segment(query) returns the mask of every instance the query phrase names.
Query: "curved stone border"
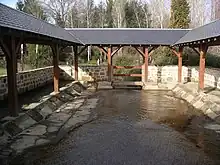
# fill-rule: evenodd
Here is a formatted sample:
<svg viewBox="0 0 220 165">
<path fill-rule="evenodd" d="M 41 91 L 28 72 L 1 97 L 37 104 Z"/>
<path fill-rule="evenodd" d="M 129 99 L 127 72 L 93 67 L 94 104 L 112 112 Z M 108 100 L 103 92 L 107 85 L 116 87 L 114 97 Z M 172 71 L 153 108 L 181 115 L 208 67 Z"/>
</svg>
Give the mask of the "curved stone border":
<svg viewBox="0 0 220 165">
<path fill-rule="evenodd" d="M 218 104 L 217 104 L 208 98 L 207 94 L 206 94 L 202 92 L 196 92 L 191 91 L 188 89 L 184 88 L 184 85 L 182 84 L 174 87 L 172 91 L 174 92 L 175 96 L 184 100 L 191 104 L 194 108 L 198 109 L 203 111 L 203 113 L 215 121 L 220 124 L 220 105 Z"/>
<path fill-rule="evenodd" d="M 61 92 L 58 94 L 52 94 L 43 98 L 39 103 L 34 103 L 25 108 L 26 112 L 22 114 L 16 118 L 7 117 L 2 120 L 0 136 L 0 164 L 3 164 L 2 160 L 6 161 L 8 157 L 14 157 L 22 153 L 28 149 L 39 146 L 48 144 L 52 144 L 56 143 L 62 139 L 68 132 L 81 125 L 91 121 L 97 117 L 93 110 L 97 106 L 98 99 L 94 98 L 87 98 L 91 93 L 85 92 L 87 91 L 82 92 L 80 88 L 81 88 L 79 82 L 75 82 L 70 85 L 61 89 Z"/>
</svg>

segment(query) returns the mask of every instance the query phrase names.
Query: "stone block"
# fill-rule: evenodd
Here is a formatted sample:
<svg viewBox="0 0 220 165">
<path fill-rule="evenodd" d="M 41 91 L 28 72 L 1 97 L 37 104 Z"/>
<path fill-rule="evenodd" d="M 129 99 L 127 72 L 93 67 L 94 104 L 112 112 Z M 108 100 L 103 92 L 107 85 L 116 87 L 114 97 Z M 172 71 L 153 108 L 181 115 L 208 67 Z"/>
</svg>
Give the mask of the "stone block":
<svg viewBox="0 0 220 165">
<path fill-rule="evenodd" d="M 45 119 L 48 115 L 52 114 L 55 109 L 53 109 L 47 104 L 46 103 L 40 111 L 40 113 Z"/>
<path fill-rule="evenodd" d="M 36 136 L 40 136 L 44 135 L 47 131 L 46 132 L 47 127 L 44 125 L 39 124 L 37 125 L 36 125 L 26 130 L 21 134 L 24 135 L 29 135 Z"/>
<path fill-rule="evenodd" d="M 37 123 L 36 122 L 36 121 L 31 118 L 31 117 L 26 114 L 23 115 L 18 117 L 15 121 L 16 125 L 19 125 L 17 126 L 23 130 L 30 127 L 31 126 Z"/>
<path fill-rule="evenodd" d="M 22 132 L 22 129 L 18 127 L 18 126 L 14 121 L 10 121 L 4 124 L 3 125 L 4 130 L 11 136 L 14 136 Z"/>
<path fill-rule="evenodd" d="M 35 142 L 38 138 L 38 136 L 22 136 L 22 137 L 18 139 L 13 143 L 12 142 L 11 148 L 13 149 L 18 153 L 24 152 L 23 151 L 23 150 L 28 148 L 31 147 L 35 146 Z"/>
<path fill-rule="evenodd" d="M 216 104 L 213 105 L 212 103 L 213 106 L 209 108 L 212 110 L 212 111 L 218 115 L 220 115 L 220 105 Z"/>
<path fill-rule="evenodd" d="M 188 94 L 188 96 L 184 99 L 188 102 L 191 102 L 194 98 L 194 96 L 190 94 Z"/>
<path fill-rule="evenodd" d="M 55 107 L 53 108 L 54 110 L 59 108 L 63 103 L 62 101 L 57 98 L 59 97 L 54 96 L 49 99 L 50 103 Z"/>
<path fill-rule="evenodd" d="M 215 119 L 219 116 L 218 115 L 214 113 L 211 109 L 209 109 L 205 112 L 205 116 L 206 115 L 212 119 L 216 120 Z"/>
<path fill-rule="evenodd" d="M 34 109 L 31 110 L 30 109 L 27 113 L 31 118 L 38 122 L 39 122 L 44 119 L 44 116 L 40 114 L 41 113 Z"/>
<path fill-rule="evenodd" d="M 204 102 L 203 102 L 199 100 L 197 101 L 192 105 L 197 109 L 201 109 L 201 108 L 204 104 Z"/>
</svg>

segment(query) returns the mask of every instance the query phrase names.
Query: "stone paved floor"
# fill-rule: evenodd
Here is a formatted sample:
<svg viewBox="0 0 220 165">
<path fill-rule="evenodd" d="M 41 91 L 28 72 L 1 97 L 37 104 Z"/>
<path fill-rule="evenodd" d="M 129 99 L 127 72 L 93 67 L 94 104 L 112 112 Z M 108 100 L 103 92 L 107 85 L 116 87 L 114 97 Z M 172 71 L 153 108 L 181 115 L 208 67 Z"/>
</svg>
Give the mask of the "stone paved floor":
<svg viewBox="0 0 220 165">
<path fill-rule="evenodd" d="M 172 101 L 165 97 L 166 92 L 153 92 L 129 91 L 123 90 L 119 91 L 115 90 L 109 90 L 99 93 L 95 96 L 100 98 L 100 102 L 97 111 L 99 115 L 97 120 L 91 123 L 84 125 L 75 131 L 70 133 L 68 137 L 56 146 L 53 146 L 35 150 L 33 153 L 25 155 L 26 164 L 31 165 L 218 165 L 220 162 L 209 156 L 188 139 L 182 133 L 178 132 L 174 129 L 163 124 L 158 124 L 167 117 L 173 117 L 173 119 L 182 119 L 178 116 L 187 116 L 188 110 L 186 105 L 180 101 Z M 31 154 L 34 158 L 29 157 Z"/>
<path fill-rule="evenodd" d="M 52 83 L 42 87 L 37 88 L 39 89 L 35 89 L 31 91 L 25 93 L 21 95 L 20 94 L 18 99 L 19 107 L 21 110 L 22 108 L 22 106 L 27 105 L 34 102 L 38 102 L 41 98 L 42 100 L 42 96 L 44 96 L 48 95 L 53 92 L 53 85 Z M 0 99 L 0 119 L 8 115 L 8 104 L 7 100 L 1 101 Z M 70 81 L 60 81 L 60 87 L 62 87 L 70 83 Z"/>
</svg>

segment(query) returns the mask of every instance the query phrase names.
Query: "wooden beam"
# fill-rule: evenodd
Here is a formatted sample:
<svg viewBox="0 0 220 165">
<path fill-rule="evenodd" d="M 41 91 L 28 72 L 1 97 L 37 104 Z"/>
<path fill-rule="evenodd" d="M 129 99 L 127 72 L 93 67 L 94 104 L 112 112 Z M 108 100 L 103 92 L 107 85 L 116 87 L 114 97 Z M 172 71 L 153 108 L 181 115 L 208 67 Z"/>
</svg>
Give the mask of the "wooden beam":
<svg viewBox="0 0 220 165">
<path fill-rule="evenodd" d="M 81 53 L 78 53 L 78 47 L 76 46 L 74 46 L 74 66 L 75 76 L 75 80 L 78 81 L 78 55 Z M 86 48 L 84 50 L 87 48 L 83 47 Z"/>
<path fill-rule="evenodd" d="M 181 83 L 182 81 L 182 59 L 183 51 L 183 47 L 179 47 L 178 56 L 178 82 Z"/>
<path fill-rule="evenodd" d="M 175 48 L 171 47 L 169 47 L 172 51 L 178 58 L 179 54 L 176 50 Z"/>
<path fill-rule="evenodd" d="M 101 46 L 97 46 L 103 53 L 107 55 L 108 53 L 108 52 L 105 48 Z"/>
<path fill-rule="evenodd" d="M 17 66 L 17 59 L 16 48 L 18 45 L 14 37 L 6 37 L 8 38 L 4 39 L 4 48 L 6 51 L 5 50 L 7 65 L 7 70 L 8 88 L 8 106 L 9 112 L 11 116 L 18 116 L 19 111 L 18 108 L 18 100 L 17 83 L 17 78 L 16 74 Z"/>
<path fill-rule="evenodd" d="M 122 47 L 123 46 L 118 46 L 120 47 L 116 48 L 116 50 L 112 52 L 111 57 L 113 57 Z"/>
<path fill-rule="evenodd" d="M 60 73 L 59 62 L 60 46 L 57 44 L 55 44 L 51 46 L 53 54 L 53 63 L 54 79 L 54 91 L 55 93 L 59 93 L 59 77 Z"/>
<path fill-rule="evenodd" d="M 78 47 L 77 49 L 77 53 L 76 51 L 78 57 L 84 50 L 85 52 L 85 48 L 86 50 L 88 46 L 84 46 L 80 51 L 79 53 L 78 51 Z M 76 47 L 77 47 L 77 46 L 76 45 Z M 75 53 L 75 52 L 74 51 L 74 53 Z"/>
<path fill-rule="evenodd" d="M 2 40 L 4 39 L 0 37 L 0 45 L 2 49 L 2 52 L 3 50 L 4 54 L 9 55 L 11 54 L 11 51 L 10 51 L 8 46 L 10 46 L 5 43 L 7 42 Z M 9 57 L 10 59 L 10 56 Z"/>
<path fill-rule="evenodd" d="M 145 55 L 144 51 L 141 51 L 138 47 L 134 47 L 137 51 L 138 53 L 144 57 L 145 57 Z"/>
<path fill-rule="evenodd" d="M 198 51 L 195 47 L 191 47 L 194 51 L 196 54 L 200 56 L 200 51 Z"/>
<path fill-rule="evenodd" d="M 149 57 L 151 53 L 159 47 L 160 46 L 155 46 L 151 48 L 148 53 L 149 53 Z"/>
<path fill-rule="evenodd" d="M 199 48 L 200 56 L 200 60 L 199 75 L 199 88 L 200 90 L 204 90 L 204 84 L 205 68 L 205 61 L 206 55 L 208 48 L 208 46 L 204 44 L 201 44 Z"/>
<path fill-rule="evenodd" d="M 148 47 L 144 47 L 144 52 L 145 52 L 144 56 L 145 54 L 144 58 L 144 62 L 142 70 L 142 82 L 147 82 L 148 80 L 148 60 L 149 56 L 148 51 Z"/>
<path fill-rule="evenodd" d="M 107 53 L 108 61 L 108 81 L 111 82 L 112 80 L 112 66 L 111 68 L 112 61 L 110 60 L 112 60 L 111 56 L 112 52 L 112 47 L 108 47 L 108 55 Z"/>
</svg>

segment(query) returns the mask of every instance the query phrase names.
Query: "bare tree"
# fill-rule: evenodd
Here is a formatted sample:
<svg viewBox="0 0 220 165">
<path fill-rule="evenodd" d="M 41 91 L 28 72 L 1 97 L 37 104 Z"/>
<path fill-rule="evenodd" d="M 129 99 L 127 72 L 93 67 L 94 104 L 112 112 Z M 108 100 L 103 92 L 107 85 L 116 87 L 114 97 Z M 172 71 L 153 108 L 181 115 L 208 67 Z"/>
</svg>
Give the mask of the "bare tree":
<svg viewBox="0 0 220 165">
<path fill-rule="evenodd" d="M 49 15 L 53 18 L 57 25 L 62 26 L 60 27 L 65 27 L 66 22 L 68 14 L 71 8 L 75 3 L 77 1 L 71 0 L 47 0 L 45 1 L 41 0 L 42 4 L 44 5 L 45 9 Z"/>
<path fill-rule="evenodd" d="M 152 17 L 152 26 L 154 27 L 158 27 L 163 28 L 168 26 L 169 22 L 168 22 L 170 15 L 169 13 L 170 9 L 170 4 L 169 0 L 150 0 L 149 2 L 150 10 Z"/>
<path fill-rule="evenodd" d="M 211 0 L 211 19 L 213 20 L 220 19 L 220 1 L 218 0 Z"/>
<path fill-rule="evenodd" d="M 128 0 L 114 0 L 113 12 L 112 17 L 113 15 L 114 25 L 115 27 L 120 28 L 125 27 L 124 19 L 125 17 L 125 10 L 124 12 L 125 4 L 126 4 Z"/>
<path fill-rule="evenodd" d="M 193 28 L 204 25 L 206 23 L 207 19 L 207 15 L 208 13 L 206 12 L 207 0 L 188 0 L 188 2 L 190 6 L 190 14 L 191 22 L 190 27 Z"/>
</svg>

